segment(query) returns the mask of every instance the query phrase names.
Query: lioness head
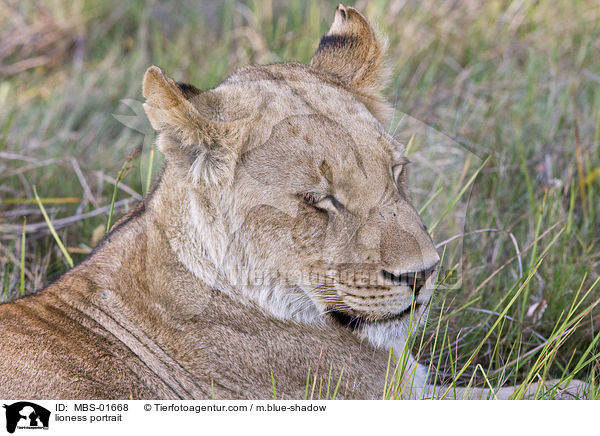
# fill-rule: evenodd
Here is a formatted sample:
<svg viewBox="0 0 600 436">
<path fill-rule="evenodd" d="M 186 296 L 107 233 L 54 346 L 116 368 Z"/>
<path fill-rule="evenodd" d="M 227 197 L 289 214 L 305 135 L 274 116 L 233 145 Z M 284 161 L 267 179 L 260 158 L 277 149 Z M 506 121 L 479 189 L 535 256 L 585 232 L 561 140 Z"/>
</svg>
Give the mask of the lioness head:
<svg viewBox="0 0 600 436">
<path fill-rule="evenodd" d="M 204 91 L 175 82 L 156 67 L 149 68 L 143 80 L 144 107 L 154 129 L 159 132 L 158 147 L 166 156 L 172 184 L 178 186 L 180 215 L 169 217 L 166 232 L 181 261 L 199 277 L 226 292 L 239 293 L 278 316 L 286 318 L 317 318 L 328 312 L 346 323 L 353 320 L 378 321 L 405 318 L 414 304 L 425 307 L 431 295 L 430 278 L 440 259 L 429 235 L 411 202 L 407 184 L 408 160 L 403 156 L 404 148 L 382 126 L 390 112 L 380 93 L 385 83 L 383 60 L 384 45 L 360 12 L 339 5 L 330 31 L 324 36 L 309 66 L 291 63 L 249 67 L 239 70 L 214 89 Z M 247 271 L 264 273 L 260 283 L 245 280 Z"/>
</svg>

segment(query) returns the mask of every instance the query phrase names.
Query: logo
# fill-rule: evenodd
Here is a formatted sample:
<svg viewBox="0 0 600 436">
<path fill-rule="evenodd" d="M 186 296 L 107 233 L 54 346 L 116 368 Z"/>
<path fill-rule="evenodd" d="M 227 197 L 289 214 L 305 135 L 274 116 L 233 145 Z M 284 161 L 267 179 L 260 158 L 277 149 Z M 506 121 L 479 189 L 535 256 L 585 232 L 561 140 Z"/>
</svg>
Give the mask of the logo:
<svg viewBox="0 0 600 436">
<path fill-rule="evenodd" d="M 6 410 L 6 428 L 9 433 L 14 433 L 16 429 L 48 429 L 50 415 L 50 411 L 34 403 L 22 401 L 23 402 L 17 402 L 10 405 L 2 405 Z"/>
</svg>

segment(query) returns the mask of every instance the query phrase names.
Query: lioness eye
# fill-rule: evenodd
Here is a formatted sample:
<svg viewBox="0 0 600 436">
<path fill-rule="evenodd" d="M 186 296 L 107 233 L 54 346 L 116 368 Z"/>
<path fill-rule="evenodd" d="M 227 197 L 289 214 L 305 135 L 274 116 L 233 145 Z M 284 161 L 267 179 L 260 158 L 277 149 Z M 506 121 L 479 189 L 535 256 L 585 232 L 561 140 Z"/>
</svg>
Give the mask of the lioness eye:
<svg viewBox="0 0 600 436">
<path fill-rule="evenodd" d="M 323 198 L 323 196 L 313 192 L 308 192 L 303 194 L 303 199 L 306 204 L 313 206 L 320 202 Z"/>
<path fill-rule="evenodd" d="M 397 185 L 398 185 L 400 181 L 399 179 L 402 173 L 404 168 L 404 164 L 397 164 L 399 165 L 395 165 L 392 167 L 393 177 Z"/>
<path fill-rule="evenodd" d="M 303 201 L 307 204 L 321 210 L 327 210 L 332 211 L 336 210 L 340 211 L 344 209 L 344 206 L 332 195 L 324 195 L 312 192 L 302 194 Z"/>
</svg>

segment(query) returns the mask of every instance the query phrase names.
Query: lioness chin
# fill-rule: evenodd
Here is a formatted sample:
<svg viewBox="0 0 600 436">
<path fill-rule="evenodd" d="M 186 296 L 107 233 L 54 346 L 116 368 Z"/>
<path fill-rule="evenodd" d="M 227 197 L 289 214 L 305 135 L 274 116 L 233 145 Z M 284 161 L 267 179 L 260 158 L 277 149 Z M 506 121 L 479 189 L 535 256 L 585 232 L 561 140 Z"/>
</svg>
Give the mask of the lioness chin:
<svg viewBox="0 0 600 436">
<path fill-rule="evenodd" d="M 338 398 L 374 399 L 383 396 L 390 348 L 401 353 L 407 338 L 410 320 L 422 322 L 430 299 L 439 256 L 409 197 L 404 149 L 382 126 L 391 111 L 380 93 L 386 81 L 383 59 L 384 43 L 359 12 L 339 5 L 330 31 L 324 35 L 310 65 L 291 63 L 247 67 L 236 72 L 215 88 L 203 92 L 190 85 L 177 83 L 156 67 L 149 67 L 142 82 L 146 113 L 158 136 L 157 145 L 168 161 L 158 183 L 135 210 L 118 222 L 88 258 L 37 294 L 0 307 L 0 398 L 57 399 L 267 399 L 273 396 L 273 379 L 279 399 L 303 398 L 309 384 L 327 377 L 336 381 Z M 428 396 L 425 373 L 410 355 L 398 380 L 404 397 Z"/>
</svg>

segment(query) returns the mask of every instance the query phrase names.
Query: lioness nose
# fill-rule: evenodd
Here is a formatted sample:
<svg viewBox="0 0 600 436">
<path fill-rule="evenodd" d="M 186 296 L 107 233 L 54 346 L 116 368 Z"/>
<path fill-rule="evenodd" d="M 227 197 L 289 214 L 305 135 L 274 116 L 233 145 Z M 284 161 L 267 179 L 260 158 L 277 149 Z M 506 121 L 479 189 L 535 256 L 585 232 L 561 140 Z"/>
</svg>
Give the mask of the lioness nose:
<svg viewBox="0 0 600 436">
<path fill-rule="evenodd" d="M 381 272 L 384 279 L 391 282 L 396 285 L 402 285 L 410 287 L 413 291 L 414 295 L 416 296 L 436 269 L 437 263 L 426 269 L 419 271 L 394 274 L 394 273 L 383 269 Z"/>
</svg>

